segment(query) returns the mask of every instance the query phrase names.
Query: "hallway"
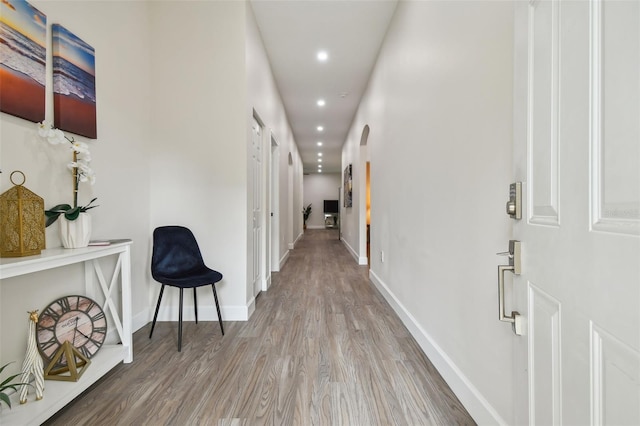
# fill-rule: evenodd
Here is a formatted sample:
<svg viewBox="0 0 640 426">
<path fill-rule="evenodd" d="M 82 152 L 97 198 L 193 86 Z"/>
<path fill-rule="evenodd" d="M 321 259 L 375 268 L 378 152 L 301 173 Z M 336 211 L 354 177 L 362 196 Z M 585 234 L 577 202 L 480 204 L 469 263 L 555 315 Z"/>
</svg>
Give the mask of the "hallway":
<svg viewBox="0 0 640 426">
<path fill-rule="evenodd" d="M 137 332 L 134 337 L 134 363 L 118 367 L 47 423 L 51 425 L 89 424 L 98 425 L 133 424 L 138 425 L 251 424 L 300 425 L 425 425 L 475 424 L 386 302 L 368 281 L 366 267 L 357 266 L 337 237 L 337 230 L 307 230 L 280 273 L 274 274 L 274 285 L 257 299 L 256 310 L 249 322 L 225 322 L 226 335 L 222 338 L 218 327 L 211 323 L 185 323 L 182 353 L 176 351 L 177 323 L 159 323 L 152 341 L 148 339 L 149 324 Z"/>
</svg>

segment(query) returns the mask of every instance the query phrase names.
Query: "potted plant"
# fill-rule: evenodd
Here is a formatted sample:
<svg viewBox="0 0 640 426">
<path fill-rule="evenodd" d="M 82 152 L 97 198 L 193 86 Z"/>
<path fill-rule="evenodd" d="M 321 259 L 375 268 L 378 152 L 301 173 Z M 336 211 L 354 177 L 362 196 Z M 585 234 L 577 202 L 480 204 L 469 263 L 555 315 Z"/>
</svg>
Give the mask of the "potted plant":
<svg viewBox="0 0 640 426">
<path fill-rule="evenodd" d="M 303 222 L 303 228 L 305 229 L 307 228 L 306 223 L 311 213 L 312 209 L 311 207 L 312 203 L 309 204 L 309 205 L 302 209 L 303 217 L 304 224 Z"/>
<path fill-rule="evenodd" d="M 66 219 L 61 221 L 61 239 L 64 247 L 69 248 L 84 247 L 88 245 L 91 231 L 90 215 L 84 213 L 97 206 L 93 205 L 97 198 L 93 198 L 86 206 L 78 206 L 78 191 L 80 182 L 88 182 L 93 185 L 95 181 L 95 172 L 88 166 L 91 159 L 89 149 L 87 144 L 68 137 L 59 129 L 55 128 L 46 122 L 41 122 L 39 126 L 39 135 L 53 145 L 68 144 L 73 156 L 72 161 L 66 166 L 71 170 L 73 177 L 73 207 L 68 204 L 59 204 L 50 209 L 45 211 L 46 220 L 45 227 L 51 226 L 61 215 Z"/>
<path fill-rule="evenodd" d="M 26 385 L 30 386 L 30 383 L 10 383 L 16 378 L 22 374 L 18 373 L 9 377 L 0 383 L 0 410 L 3 402 L 11 409 L 11 403 L 9 395 L 4 391 L 11 389 L 17 392 L 17 387 L 19 386 Z M 0 368 L 0 373 L 4 372 L 2 371 L 11 363 L 8 363 L 1 367 Z"/>
</svg>

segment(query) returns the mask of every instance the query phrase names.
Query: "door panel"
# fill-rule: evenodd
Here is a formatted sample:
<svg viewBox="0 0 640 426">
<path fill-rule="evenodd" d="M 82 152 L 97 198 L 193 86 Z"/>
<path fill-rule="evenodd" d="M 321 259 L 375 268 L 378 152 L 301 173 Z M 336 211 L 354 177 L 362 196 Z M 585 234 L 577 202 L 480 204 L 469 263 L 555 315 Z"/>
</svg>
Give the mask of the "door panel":
<svg viewBox="0 0 640 426">
<path fill-rule="evenodd" d="M 592 152 L 593 184 L 592 207 L 594 229 L 638 235 L 640 231 L 640 146 L 640 103 L 637 95 L 640 91 L 640 11 L 640 2 L 635 1 L 619 2 L 606 2 L 596 1 L 591 5 L 591 58 L 590 63 L 592 100 L 591 104 L 592 126 L 591 138 Z"/>
<path fill-rule="evenodd" d="M 559 1 L 542 1 L 532 3 L 529 7 L 529 102 L 529 125 L 528 145 L 529 171 L 528 182 L 530 187 L 529 196 L 529 221 L 535 223 L 557 225 L 559 221 L 558 204 L 558 162 L 558 146 L 559 96 L 558 91 L 559 81 Z"/>
<path fill-rule="evenodd" d="M 524 424 L 640 424 L 640 261 L 640 13 L 640 1 L 573 1 L 539 0 L 531 2 L 516 2 L 516 45 L 514 123 L 514 168 L 516 180 L 523 180 L 523 220 L 514 222 L 514 238 L 522 243 L 522 275 L 514 277 L 515 308 L 527 318 L 526 337 L 514 337 L 514 375 L 516 394 L 516 423 Z"/>
<path fill-rule="evenodd" d="M 252 183 L 253 187 L 252 206 L 253 225 L 252 234 L 252 242 L 253 256 L 252 271 L 253 295 L 255 296 L 261 291 L 262 285 L 262 260 L 264 256 L 262 240 L 262 223 L 263 215 L 262 211 L 263 183 L 262 154 L 262 128 L 254 117 L 252 127 L 252 160 L 251 164 L 252 170 Z"/>
<path fill-rule="evenodd" d="M 529 370 L 536 373 L 531 379 L 530 387 L 533 393 L 531 400 L 531 424 L 546 425 L 559 424 L 561 417 L 561 352 L 560 302 L 533 284 L 528 282 L 529 292 L 529 345 L 530 349 Z"/>
</svg>

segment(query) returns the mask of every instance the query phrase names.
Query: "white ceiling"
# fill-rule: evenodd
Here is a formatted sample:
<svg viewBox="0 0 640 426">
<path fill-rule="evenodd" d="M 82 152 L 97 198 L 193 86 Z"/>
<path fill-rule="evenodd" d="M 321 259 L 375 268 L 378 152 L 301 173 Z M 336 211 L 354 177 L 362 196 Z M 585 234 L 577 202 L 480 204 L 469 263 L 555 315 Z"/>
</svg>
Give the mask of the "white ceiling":
<svg viewBox="0 0 640 426">
<path fill-rule="evenodd" d="M 317 173 L 317 152 L 323 152 L 323 172 L 328 173 L 339 173 L 341 169 L 341 155 L 342 147 L 378 54 L 380 47 L 398 0 L 252 0 L 251 3 L 272 69 L 278 87 L 302 158 L 305 173 Z M 329 57 L 323 64 L 316 57 L 319 50 L 327 50 Z M 317 107 L 317 99 L 325 99 L 325 107 Z M 321 133 L 315 129 L 321 124 L 325 130 Z M 317 146 L 318 141 L 324 142 L 322 147 Z"/>
</svg>

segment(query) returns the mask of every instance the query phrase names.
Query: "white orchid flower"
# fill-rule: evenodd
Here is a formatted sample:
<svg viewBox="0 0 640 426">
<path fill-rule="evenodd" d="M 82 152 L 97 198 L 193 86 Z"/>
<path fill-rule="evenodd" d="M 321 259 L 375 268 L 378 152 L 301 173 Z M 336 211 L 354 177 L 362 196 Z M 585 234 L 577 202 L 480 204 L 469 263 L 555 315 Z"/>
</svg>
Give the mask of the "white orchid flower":
<svg viewBox="0 0 640 426">
<path fill-rule="evenodd" d="M 47 137 L 48 142 L 53 145 L 62 144 L 66 143 L 68 140 L 65 135 L 61 130 L 57 129 L 50 129 L 49 133 Z"/>
<path fill-rule="evenodd" d="M 89 154 L 89 149 L 88 144 L 78 141 L 72 141 L 71 144 L 71 149 L 77 153 L 85 154 Z"/>
<path fill-rule="evenodd" d="M 67 167 L 71 170 L 74 177 L 74 182 L 73 187 L 74 191 L 73 210 L 79 207 L 77 203 L 78 191 L 79 182 L 88 182 L 93 185 L 96 182 L 95 173 L 89 165 L 91 158 L 88 143 L 77 141 L 72 137 L 67 137 L 63 131 L 54 127 L 48 121 L 44 121 L 38 124 L 38 134 L 45 139 L 51 144 L 55 145 L 69 143 L 69 147 L 74 153 L 73 158 L 77 161 L 68 162 Z M 95 199 L 95 197 L 87 206 L 80 206 L 82 212 L 95 207 L 91 205 Z M 48 226 L 59 217 L 56 215 L 52 221 L 47 220 L 46 226 Z"/>
<path fill-rule="evenodd" d="M 88 182 L 93 185 L 95 182 L 95 173 L 91 167 L 90 168 L 86 160 L 81 159 L 76 162 L 70 162 L 67 167 L 72 170 L 77 169 L 78 178 L 80 182 Z"/>
<path fill-rule="evenodd" d="M 52 129 L 50 123 L 46 122 L 47 121 L 43 121 L 39 123 L 38 122 L 39 126 L 38 132 L 41 137 L 45 138 L 49 137 L 50 133 Z"/>
</svg>

